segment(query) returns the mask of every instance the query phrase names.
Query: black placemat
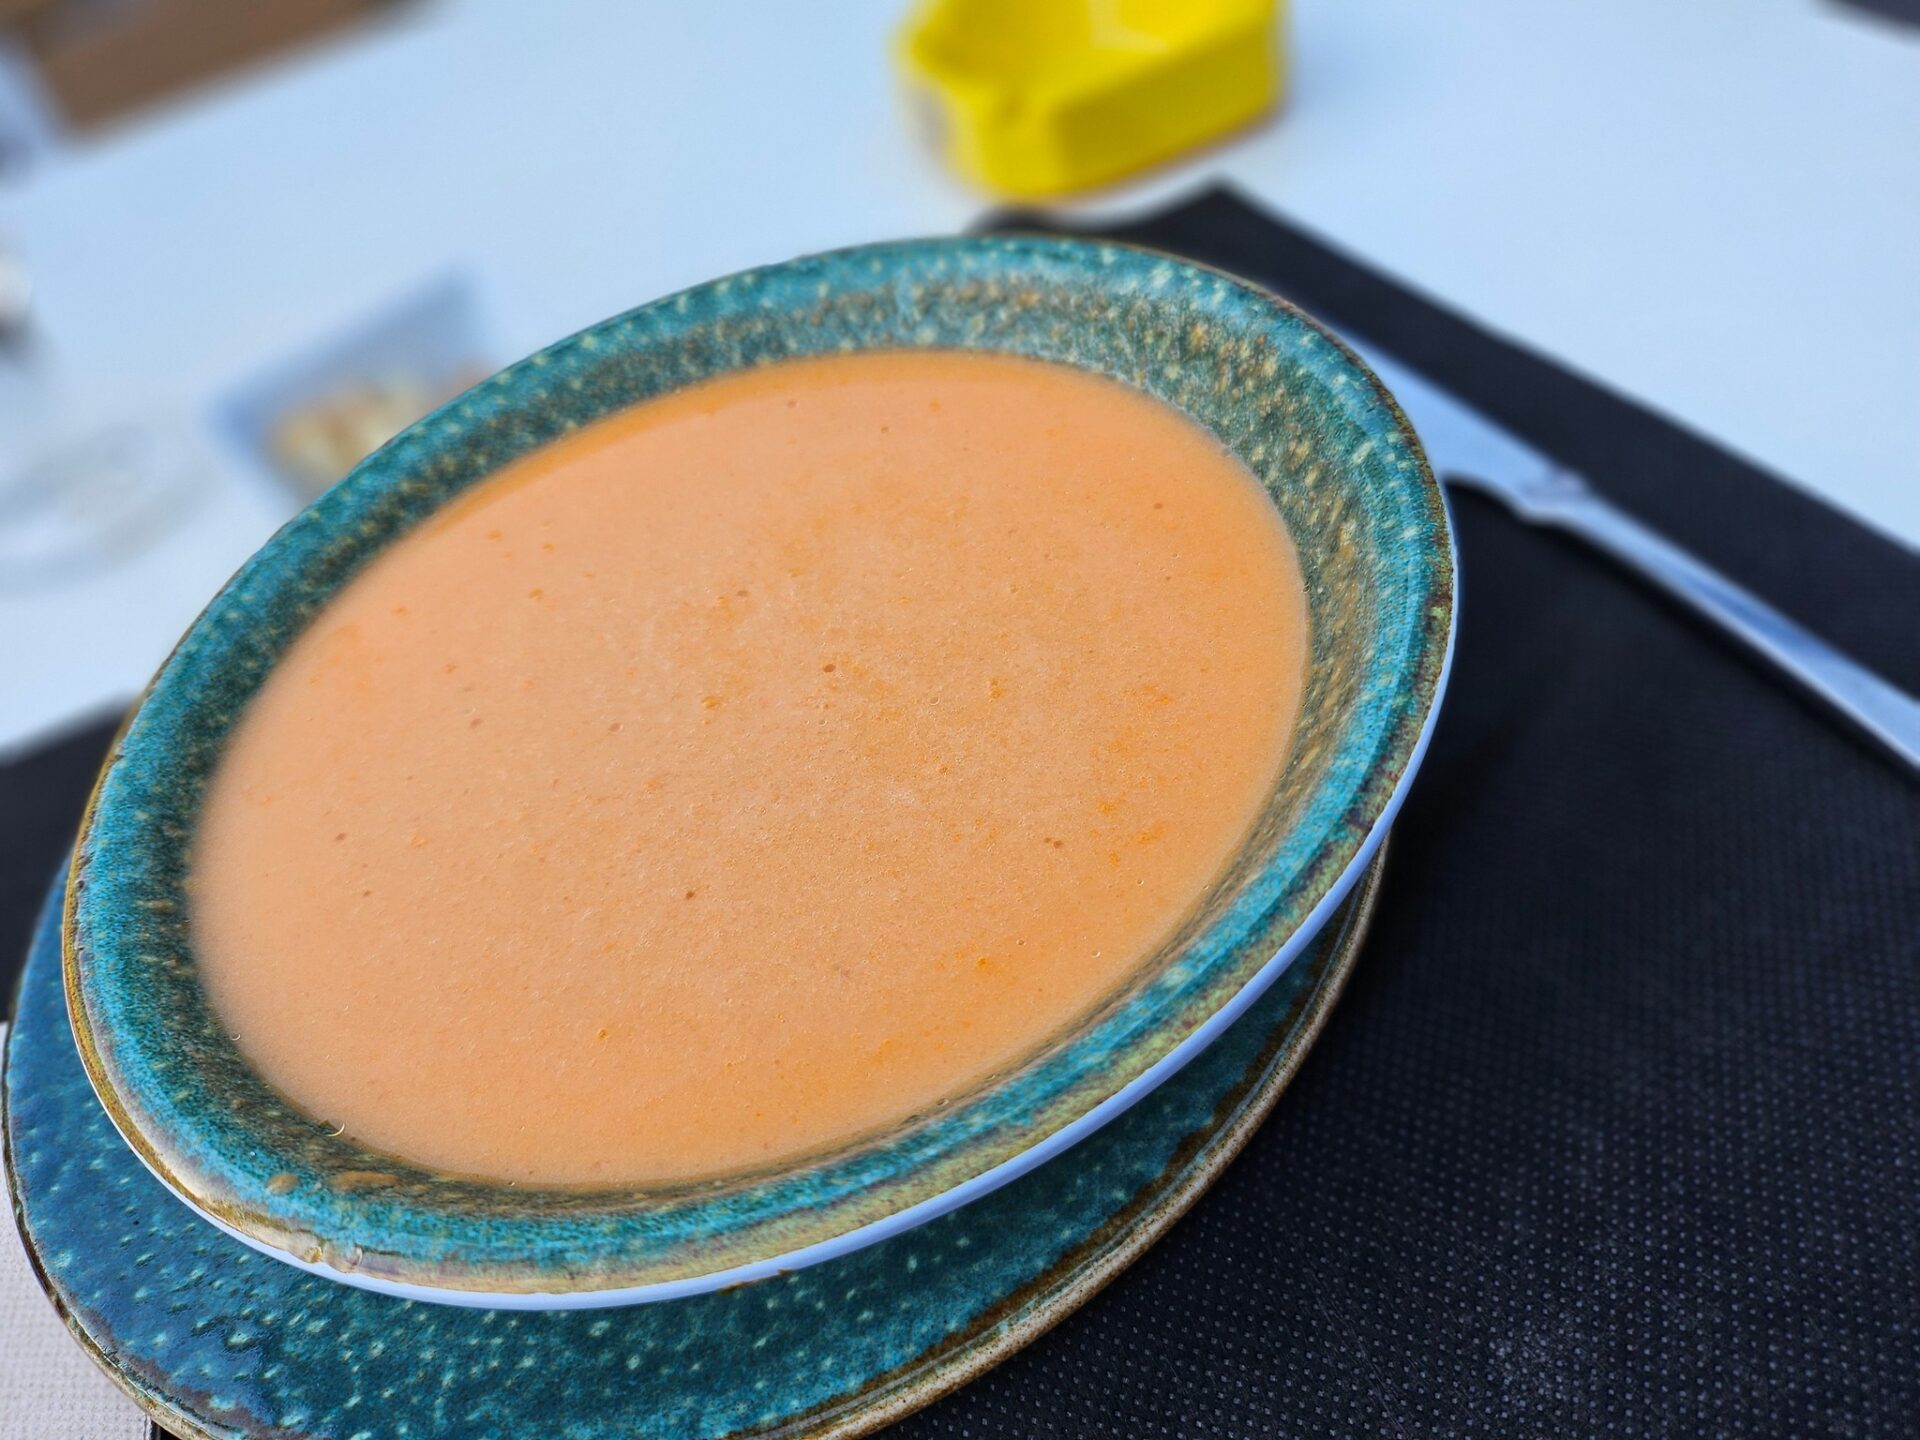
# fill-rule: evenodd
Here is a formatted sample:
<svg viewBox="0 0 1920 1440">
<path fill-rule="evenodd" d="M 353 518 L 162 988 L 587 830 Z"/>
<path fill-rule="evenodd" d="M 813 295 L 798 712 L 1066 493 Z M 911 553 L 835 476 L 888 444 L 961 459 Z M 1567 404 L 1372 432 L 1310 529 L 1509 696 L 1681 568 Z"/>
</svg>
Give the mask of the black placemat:
<svg viewBox="0 0 1920 1440">
<path fill-rule="evenodd" d="M 1685 614 L 1562 539 L 1522 528 L 1481 500 L 1459 497 L 1463 617 L 1452 687 L 1426 768 L 1398 827 L 1381 912 L 1352 986 L 1275 1115 L 1223 1181 L 1131 1272 L 1021 1356 L 900 1426 L 900 1435 L 1874 1436 L 1920 1434 L 1920 790 Z M 1487 334 L 1222 192 L 1112 234 L 1194 255 L 1261 281 L 1425 368 L 1693 549 L 1909 688 L 1920 690 L 1920 559 L 1672 424 Z M 0 773 L 0 942 L 12 956 L 83 796 L 104 727 Z M 1668 343 L 1661 316 L 1647 316 L 1647 344 Z"/>
</svg>

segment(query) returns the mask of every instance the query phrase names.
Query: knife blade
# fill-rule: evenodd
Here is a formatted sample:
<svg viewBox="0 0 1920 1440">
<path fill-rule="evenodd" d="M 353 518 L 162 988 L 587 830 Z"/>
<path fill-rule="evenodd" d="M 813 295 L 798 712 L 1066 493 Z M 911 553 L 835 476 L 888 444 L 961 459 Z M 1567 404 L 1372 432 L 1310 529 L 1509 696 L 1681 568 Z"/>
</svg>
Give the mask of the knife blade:
<svg viewBox="0 0 1920 1440">
<path fill-rule="evenodd" d="M 1549 526 L 1574 536 L 1693 609 L 1874 740 L 1913 775 L 1920 776 L 1920 701 L 1898 688 L 1595 492 L 1582 476 L 1519 439 L 1432 380 L 1373 344 L 1336 331 L 1391 392 L 1417 433 L 1435 472 L 1446 483 L 1490 495 L 1527 523 Z"/>
</svg>

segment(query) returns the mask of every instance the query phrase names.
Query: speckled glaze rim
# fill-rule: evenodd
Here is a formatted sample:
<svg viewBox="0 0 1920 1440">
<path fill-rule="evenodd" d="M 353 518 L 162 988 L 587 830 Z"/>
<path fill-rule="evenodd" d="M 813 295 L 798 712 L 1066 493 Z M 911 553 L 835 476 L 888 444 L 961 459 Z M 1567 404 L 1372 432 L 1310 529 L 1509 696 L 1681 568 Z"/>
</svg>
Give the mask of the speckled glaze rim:
<svg viewBox="0 0 1920 1440">
<path fill-rule="evenodd" d="M 788 1440 L 859 1440 L 950 1394 L 1037 1340 L 1099 1293 L 1160 1240 L 1222 1176 L 1269 1116 L 1310 1052 L 1355 969 L 1376 912 L 1388 847 L 1383 845 L 1357 887 L 1349 910 L 1338 918 L 1344 929 L 1241 1082 L 1221 1099 L 1217 1122 L 1170 1161 L 1165 1171 L 1085 1242 L 1060 1256 L 1045 1274 L 1008 1293 L 997 1306 L 910 1363 L 876 1378 L 835 1403 L 801 1414 L 772 1431 L 744 1431 L 745 1436 L 777 1434 Z M 182 1440 L 221 1440 L 157 1391 L 133 1377 L 63 1300 L 35 1246 L 14 1173 L 14 1135 L 6 1130 L 0 1161 L 32 1272 L 76 1342 L 141 1410 Z M 5 1067 L 0 1067 L 0 1121 L 8 1111 Z"/>
<path fill-rule="evenodd" d="M 1454 560 L 1444 501 L 1408 424 L 1381 386 L 1339 342 L 1284 301 L 1217 272 L 1127 245 L 1012 236 L 901 242 L 815 256 L 709 283 L 597 325 L 518 363 L 403 433 L 276 535 L 215 598 L 162 669 L 104 766 L 73 858 L 64 931 L 64 975 L 80 1056 L 108 1114 L 149 1169 L 208 1220 L 244 1242 L 312 1272 L 405 1298 L 501 1308 L 571 1308 L 672 1299 L 820 1262 L 933 1219 L 1033 1169 L 1149 1093 L 1234 1021 L 1317 933 L 1371 859 L 1424 753 L 1452 655 Z M 382 546 L 501 465 L 595 418 L 715 374 L 811 353 L 922 347 L 989 349 L 1076 365 L 1136 385 L 1208 425 L 1264 482 L 1296 535 L 1316 622 L 1306 715 L 1282 788 L 1237 864 L 1138 980 L 1049 1046 L 946 1108 L 781 1169 L 654 1191 L 519 1190 L 426 1171 L 360 1149 L 291 1107 L 241 1061 L 194 980 L 182 878 L 198 796 L 234 716 L 301 626 Z"/>
</svg>

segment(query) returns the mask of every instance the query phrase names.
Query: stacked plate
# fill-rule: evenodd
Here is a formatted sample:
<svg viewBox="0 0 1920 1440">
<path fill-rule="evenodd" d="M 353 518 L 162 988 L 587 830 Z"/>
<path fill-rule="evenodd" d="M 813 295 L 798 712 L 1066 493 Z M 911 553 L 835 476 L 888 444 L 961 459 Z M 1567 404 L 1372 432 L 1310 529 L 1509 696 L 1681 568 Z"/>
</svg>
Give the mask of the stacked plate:
<svg viewBox="0 0 1920 1440">
<path fill-rule="evenodd" d="M 6 1064 L 7 1165 L 26 1239 L 74 1332 L 163 1423 L 185 1435 L 294 1435 L 854 1433 L 919 1405 L 1051 1323 L 1159 1234 L 1242 1142 L 1310 1040 L 1358 944 L 1382 839 L 1424 749 L 1451 649 L 1453 569 L 1443 504 L 1404 418 L 1354 358 L 1297 311 L 1221 275 L 1127 247 L 1016 238 L 921 242 L 841 252 L 733 277 L 619 317 L 522 362 L 399 437 L 269 543 L 216 598 L 160 674 L 114 750 L 30 964 Z M 1310 606 L 1311 657 L 1291 756 L 1238 853 L 1160 952 L 1078 1023 L 953 1101 L 821 1154 L 706 1183 L 648 1187 L 511 1186 L 437 1171 L 366 1149 L 291 1104 L 244 1059 L 203 993 L 188 932 L 185 876 L 203 789 L 246 702 L 314 613 L 364 565 L 455 495 L 576 427 L 679 388 L 779 359 L 904 348 L 983 350 L 1031 357 L 1118 379 L 1174 406 L 1209 430 L 1262 483 L 1294 540 Z"/>
</svg>

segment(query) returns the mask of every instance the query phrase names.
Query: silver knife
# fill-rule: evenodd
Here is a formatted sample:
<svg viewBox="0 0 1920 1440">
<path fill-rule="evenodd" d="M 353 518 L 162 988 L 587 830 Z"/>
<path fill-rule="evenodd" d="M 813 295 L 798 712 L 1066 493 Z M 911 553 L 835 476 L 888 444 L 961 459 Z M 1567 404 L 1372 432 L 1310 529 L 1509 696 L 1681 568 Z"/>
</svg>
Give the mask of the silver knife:
<svg viewBox="0 0 1920 1440">
<path fill-rule="evenodd" d="M 1595 493 L 1579 475 L 1524 443 L 1437 385 L 1369 343 L 1341 334 L 1393 394 L 1417 432 L 1435 472 L 1446 482 L 1493 496 L 1525 522 L 1555 527 L 1600 550 L 1694 609 L 1863 730 L 1916 775 L 1920 775 L 1920 701 L 1884 680 Z"/>
</svg>

